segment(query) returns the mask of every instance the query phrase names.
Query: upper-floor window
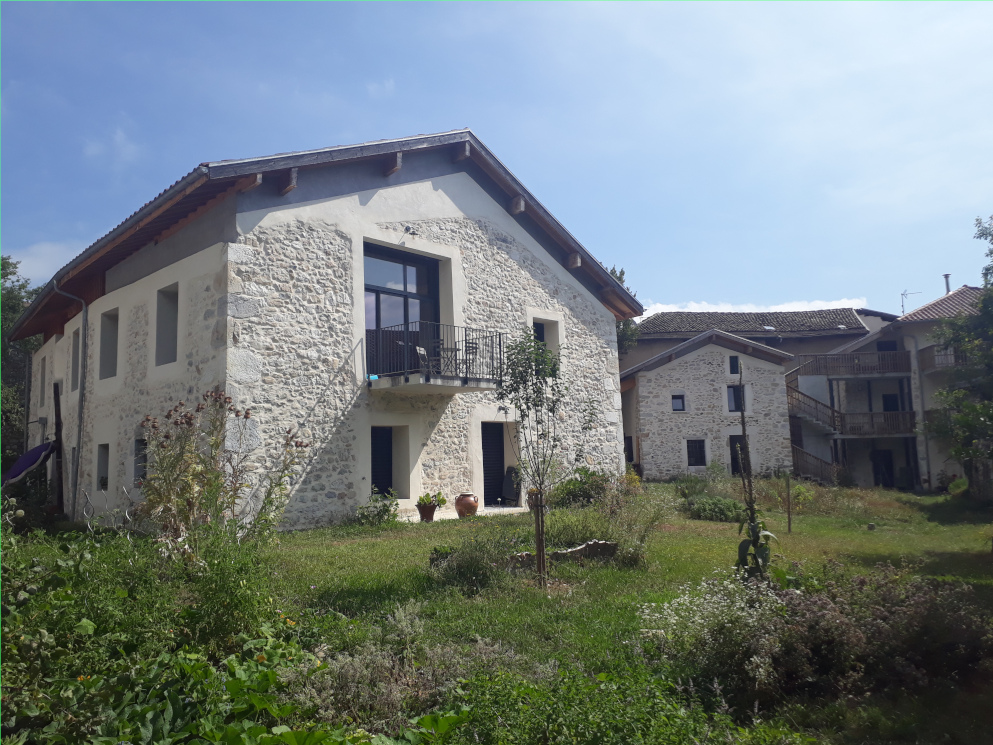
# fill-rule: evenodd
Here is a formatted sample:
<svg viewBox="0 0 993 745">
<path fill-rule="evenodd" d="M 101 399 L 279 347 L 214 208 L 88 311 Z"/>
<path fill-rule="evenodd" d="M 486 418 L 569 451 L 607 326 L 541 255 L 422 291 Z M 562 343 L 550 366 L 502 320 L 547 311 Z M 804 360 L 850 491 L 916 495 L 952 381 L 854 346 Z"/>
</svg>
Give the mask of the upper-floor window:
<svg viewBox="0 0 993 745">
<path fill-rule="evenodd" d="M 730 374 L 734 375 L 738 375 L 740 372 L 740 367 L 739 356 L 735 355 L 729 356 L 729 368 Z"/>
<path fill-rule="evenodd" d="M 672 397 L 672 411 L 677 412 L 682 412 L 686 410 L 685 399 L 685 394 L 673 394 Z"/>
<path fill-rule="evenodd" d="M 438 322 L 438 261 L 418 256 L 367 244 L 364 259 L 366 329 L 378 329 L 418 322 Z"/>
<path fill-rule="evenodd" d="M 728 412 L 742 412 L 745 408 L 745 400 L 743 387 L 739 385 L 727 385 L 728 407 Z"/>
<path fill-rule="evenodd" d="M 115 377 L 117 373 L 119 329 L 119 313 L 117 308 L 101 314 L 100 352 L 99 379 L 105 379 Z"/>
<path fill-rule="evenodd" d="M 156 367 L 177 361 L 178 356 L 179 290 L 178 283 L 159 290 L 156 297 L 155 362 Z"/>
</svg>

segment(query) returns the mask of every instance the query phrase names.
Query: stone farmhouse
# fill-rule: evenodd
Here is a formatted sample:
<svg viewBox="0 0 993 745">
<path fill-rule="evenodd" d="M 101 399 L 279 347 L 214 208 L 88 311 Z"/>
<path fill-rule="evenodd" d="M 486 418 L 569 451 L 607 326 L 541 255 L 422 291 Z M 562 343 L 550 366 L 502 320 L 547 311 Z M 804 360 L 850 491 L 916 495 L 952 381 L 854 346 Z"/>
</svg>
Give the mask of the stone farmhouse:
<svg viewBox="0 0 993 745">
<path fill-rule="evenodd" d="M 967 285 L 902 316 L 864 309 L 841 309 L 784 313 L 660 313 L 643 320 L 637 348 L 623 357 L 621 377 L 626 456 L 650 478 L 666 478 L 693 471 L 717 461 L 736 474 L 741 408 L 745 409 L 754 470 L 759 473 L 785 469 L 824 482 L 834 482 L 842 475 L 856 485 L 923 491 L 937 488 L 942 471 L 947 476 L 963 471 L 927 431 L 926 422 L 950 370 L 964 362 L 960 354 L 937 347 L 932 334 L 942 319 L 973 311 L 981 289 Z M 744 367 L 744 392 L 739 388 L 737 371 Z"/>
<path fill-rule="evenodd" d="M 260 466 L 288 427 L 313 443 L 285 514 L 286 527 L 303 528 L 337 519 L 366 502 L 372 489 L 394 489 L 404 500 L 438 489 L 450 498 L 469 489 L 491 504 L 501 498 L 507 469 L 514 461 L 515 417 L 496 398 L 506 340 L 526 327 L 559 352 L 571 396 L 563 415 L 564 451 L 571 454 L 581 441 L 589 462 L 619 473 L 624 464 L 615 320 L 638 316 L 644 309 L 469 130 L 263 157 L 200 164 L 59 270 L 13 328 L 15 339 L 41 333 L 44 342 L 33 358 L 29 405 L 32 445 L 53 438 L 59 392 L 65 512 L 80 516 L 85 492 L 99 510 L 113 506 L 143 475 L 145 454 L 139 422 L 146 413 L 159 414 L 177 401 L 220 386 L 253 413 L 248 445 Z M 597 414 L 591 430 L 582 427 L 591 402 Z"/>
<path fill-rule="evenodd" d="M 787 375 L 796 470 L 825 478 L 831 469 L 844 469 L 852 480 L 860 486 L 880 486 L 910 490 L 931 490 L 938 487 L 941 475 L 962 474 L 962 466 L 951 460 L 944 448 L 927 431 L 928 414 L 936 408 L 935 393 L 946 384 L 949 371 L 965 362 L 961 355 L 936 345 L 933 333 L 941 320 L 965 313 L 973 313 L 982 289 L 965 285 L 897 319 L 862 338 L 847 343 L 827 354 L 797 356 L 795 369 Z"/>
</svg>

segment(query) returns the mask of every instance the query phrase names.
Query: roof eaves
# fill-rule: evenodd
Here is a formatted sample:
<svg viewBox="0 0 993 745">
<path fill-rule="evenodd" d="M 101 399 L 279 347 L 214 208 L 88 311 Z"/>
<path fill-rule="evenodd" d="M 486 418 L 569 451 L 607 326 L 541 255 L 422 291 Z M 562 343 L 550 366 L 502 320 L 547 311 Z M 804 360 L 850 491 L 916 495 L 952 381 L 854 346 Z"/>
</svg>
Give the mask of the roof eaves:
<svg viewBox="0 0 993 745">
<path fill-rule="evenodd" d="M 619 378 L 624 379 L 644 370 L 659 367 L 703 346 L 712 343 L 727 347 L 731 344 L 733 348 L 742 347 L 751 348 L 752 352 L 743 352 L 748 355 L 757 352 L 786 361 L 795 357 L 795 355 L 716 329 L 711 329 L 621 372 Z"/>
</svg>

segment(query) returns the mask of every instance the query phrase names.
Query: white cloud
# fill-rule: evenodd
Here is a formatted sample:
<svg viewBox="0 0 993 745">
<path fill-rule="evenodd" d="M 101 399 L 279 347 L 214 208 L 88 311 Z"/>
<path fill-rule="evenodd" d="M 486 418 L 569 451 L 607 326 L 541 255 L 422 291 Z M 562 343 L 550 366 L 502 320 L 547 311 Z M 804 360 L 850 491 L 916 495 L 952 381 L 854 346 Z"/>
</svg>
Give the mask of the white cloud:
<svg viewBox="0 0 993 745">
<path fill-rule="evenodd" d="M 23 249 L 11 251 L 12 258 L 21 263 L 18 269 L 19 274 L 30 279 L 32 283 L 36 285 L 45 283 L 62 267 L 82 251 L 85 246 L 81 241 L 43 241 L 31 245 Z"/>
<path fill-rule="evenodd" d="M 820 300 L 806 301 L 793 301 L 772 305 L 764 305 L 752 303 L 735 304 L 731 303 L 690 302 L 679 304 L 650 303 L 646 308 L 646 312 L 639 320 L 660 312 L 776 312 L 818 310 L 834 308 L 861 308 L 866 306 L 867 298 L 862 297 L 825 301 Z"/>
<path fill-rule="evenodd" d="M 143 149 L 128 137 L 122 127 L 117 127 L 112 134 L 104 138 L 89 138 L 84 141 L 83 154 L 86 158 L 117 172 L 122 171 L 138 160 Z"/>
<path fill-rule="evenodd" d="M 396 88 L 394 79 L 391 77 L 381 82 L 372 82 L 366 84 L 367 91 L 370 97 L 374 99 L 390 98 L 394 93 Z"/>
</svg>

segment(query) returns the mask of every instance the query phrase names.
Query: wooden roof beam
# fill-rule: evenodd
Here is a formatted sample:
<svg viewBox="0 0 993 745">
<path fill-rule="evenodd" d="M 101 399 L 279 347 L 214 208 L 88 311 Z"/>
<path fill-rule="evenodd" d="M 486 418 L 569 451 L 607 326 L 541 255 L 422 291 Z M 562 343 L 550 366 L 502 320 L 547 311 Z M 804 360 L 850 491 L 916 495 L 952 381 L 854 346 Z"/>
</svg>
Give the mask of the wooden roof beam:
<svg viewBox="0 0 993 745">
<path fill-rule="evenodd" d="M 255 174 L 236 181 L 227 189 L 219 193 L 192 212 L 165 229 L 155 236 L 151 242 L 157 244 L 163 242 L 212 209 L 230 196 L 239 192 L 244 192 L 256 188 L 261 182 L 262 174 Z"/>
<path fill-rule="evenodd" d="M 453 162 L 460 162 L 471 157 L 472 153 L 470 142 L 466 141 L 457 145 L 453 159 Z"/>
<path fill-rule="evenodd" d="M 524 213 L 527 207 L 527 203 L 525 199 L 522 195 L 516 195 L 511 201 L 508 210 L 510 214 L 515 216 Z"/>
<path fill-rule="evenodd" d="M 567 259 L 567 269 L 579 269 L 582 265 L 582 259 L 581 255 L 577 252 L 568 254 Z"/>
<path fill-rule="evenodd" d="M 398 151 L 390 155 L 386 168 L 383 173 L 384 177 L 388 177 L 398 172 L 402 166 L 402 151 Z"/>
<path fill-rule="evenodd" d="M 294 167 L 284 172 L 278 186 L 280 196 L 284 196 L 297 187 L 298 173 L 299 169 Z"/>
</svg>

